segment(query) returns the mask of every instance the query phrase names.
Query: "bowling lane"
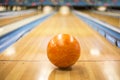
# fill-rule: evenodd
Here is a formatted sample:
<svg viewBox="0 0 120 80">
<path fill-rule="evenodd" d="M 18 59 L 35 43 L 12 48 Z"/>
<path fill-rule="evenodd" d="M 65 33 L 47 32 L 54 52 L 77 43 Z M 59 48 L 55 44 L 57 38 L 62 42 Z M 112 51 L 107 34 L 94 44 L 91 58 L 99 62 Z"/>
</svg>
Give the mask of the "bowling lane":
<svg viewBox="0 0 120 80">
<path fill-rule="evenodd" d="M 120 15 L 117 15 L 117 12 L 116 14 L 111 12 L 112 13 L 108 12 L 102 12 L 104 13 L 100 12 L 96 12 L 88 11 L 82 11 L 85 13 L 89 15 L 102 21 L 111 25 L 112 25 L 117 28 L 120 29 Z M 110 16 L 110 14 L 111 14 L 111 15 Z"/>
<path fill-rule="evenodd" d="M 0 79 L 3 80 L 119 80 L 120 78 L 120 67 L 119 69 L 120 65 L 120 62 L 109 61 L 95 62 L 77 62 L 71 69 L 65 70 L 61 70 L 52 66 L 51 65 L 51 64 L 46 61 L 36 62 L 29 62 L 19 61 L 21 62 L 17 61 L 19 62 L 0 62 Z"/>
<path fill-rule="evenodd" d="M 119 80 L 120 78 L 120 53 L 120 49 L 116 47 L 107 41 L 102 37 L 95 31 L 90 28 L 87 24 L 73 15 L 71 13 L 71 15 L 67 17 L 56 14 L 41 24 L 37 26 L 37 27 L 27 34 L 17 42 L 11 46 L 2 53 L 0 55 L 0 79 L 2 80 L 6 79 L 11 80 L 111 80 L 109 79 L 115 80 Z M 59 33 L 67 33 L 72 35 L 76 37 L 76 38 L 79 42 L 81 47 L 81 54 L 80 58 L 76 64 L 70 69 L 66 70 L 61 70 L 57 68 L 54 67 L 48 60 L 46 53 L 46 49 L 48 42 L 54 35 L 58 34 Z"/>
<path fill-rule="evenodd" d="M 39 55 L 40 57 L 41 53 L 45 53 L 46 55 L 46 49 L 48 41 L 55 35 L 61 33 L 67 33 L 72 35 L 76 37 L 78 40 L 81 46 L 81 60 L 120 60 L 120 49 L 116 47 L 110 43 L 103 37 L 100 36 L 97 32 L 93 30 L 86 24 L 73 15 L 68 16 L 70 17 L 61 16 L 58 14 L 56 14 L 56 15 L 38 26 L 28 34 L 22 38 L 17 42 L 4 51 L 1 55 L 0 53 L 0 60 L 40 60 Z"/>
<path fill-rule="evenodd" d="M 37 15 L 37 14 L 41 12 L 32 12 L 28 14 L 23 14 L 25 15 L 21 14 L 23 15 L 17 15 L 19 16 L 12 17 L 1 19 L 0 20 L 0 27 L 4 26 L 8 24 L 10 24 L 17 21 L 27 18 L 33 16 Z"/>
</svg>

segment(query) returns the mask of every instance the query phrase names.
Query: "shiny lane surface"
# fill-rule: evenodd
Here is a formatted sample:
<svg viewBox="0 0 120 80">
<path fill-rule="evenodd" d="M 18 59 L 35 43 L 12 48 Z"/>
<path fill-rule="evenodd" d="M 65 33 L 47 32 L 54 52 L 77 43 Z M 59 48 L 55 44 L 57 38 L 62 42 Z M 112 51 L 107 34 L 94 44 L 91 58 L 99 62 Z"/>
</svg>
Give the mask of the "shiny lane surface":
<svg viewBox="0 0 120 80">
<path fill-rule="evenodd" d="M 107 16 L 102 14 L 94 13 L 96 12 L 83 11 L 85 13 L 91 16 L 100 20 L 113 26 L 119 29 L 120 29 L 120 17 L 110 16 L 109 15 Z M 109 12 L 108 14 L 110 14 Z M 107 12 L 106 11 L 106 13 L 107 13 Z"/>
<path fill-rule="evenodd" d="M 56 14 L 51 18 L 39 25 L 28 34 L 27 34 L 17 42 L 11 46 L 2 53 L 0 55 L 0 79 L 3 80 L 52 80 L 120 80 L 120 53 L 120 49 L 116 47 L 110 43 L 103 37 L 102 37 L 95 31 L 90 28 L 87 24 L 73 15 L 66 16 L 62 16 L 58 14 Z M 49 41 L 54 35 L 58 34 L 61 33 L 67 33 L 72 35 L 76 37 L 76 38 L 79 42 L 81 47 L 81 54 L 80 58 L 75 65 L 71 68 L 67 70 L 61 70 L 52 65 L 49 61 L 47 57 L 46 52 L 47 45 Z"/>
<path fill-rule="evenodd" d="M 0 27 L 3 27 L 4 26 L 12 23 L 26 18 L 37 15 L 37 14 L 41 12 L 33 12 L 28 14 L 22 15 L 21 15 L 14 17 L 2 19 L 0 19 Z"/>
</svg>

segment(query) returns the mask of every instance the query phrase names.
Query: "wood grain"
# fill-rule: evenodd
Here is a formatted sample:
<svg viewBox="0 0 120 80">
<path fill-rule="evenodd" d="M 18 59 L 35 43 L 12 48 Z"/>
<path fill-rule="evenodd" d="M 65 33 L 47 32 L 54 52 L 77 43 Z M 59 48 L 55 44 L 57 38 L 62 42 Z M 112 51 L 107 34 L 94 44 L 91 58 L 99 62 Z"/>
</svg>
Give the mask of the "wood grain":
<svg viewBox="0 0 120 80">
<path fill-rule="evenodd" d="M 102 14 L 98 14 L 98 13 L 90 12 L 90 11 L 83 11 L 85 13 L 95 18 L 96 18 L 117 28 L 120 29 L 120 17 L 109 16 L 109 15 L 107 16 Z M 109 14 L 109 13 L 108 14 Z"/>
<path fill-rule="evenodd" d="M 68 16 L 61 16 L 60 14 L 56 14 L 41 24 L 37 26 L 37 27 L 27 34 L 14 44 L 8 48 L 3 52 L 0 55 L 0 80 L 120 80 L 120 49 L 108 42 L 104 37 L 100 36 L 97 32 L 93 30 L 84 22 L 72 14 Z M 54 35 L 58 34 L 61 33 L 67 33 L 76 37 L 76 38 L 79 42 L 81 47 L 81 55 L 79 60 L 70 68 L 66 70 L 61 70 L 57 68 L 49 62 L 49 61 L 46 54 L 46 48 L 49 41 Z"/>
<path fill-rule="evenodd" d="M 32 12 L 32 13 L 20 15 L 13 17 L 2 19 L 0 19 L 0 27 L 2 27 L 11 23 L 24 19 L 38 14 L 39 13 L 41 12 Z"/>
</svg>

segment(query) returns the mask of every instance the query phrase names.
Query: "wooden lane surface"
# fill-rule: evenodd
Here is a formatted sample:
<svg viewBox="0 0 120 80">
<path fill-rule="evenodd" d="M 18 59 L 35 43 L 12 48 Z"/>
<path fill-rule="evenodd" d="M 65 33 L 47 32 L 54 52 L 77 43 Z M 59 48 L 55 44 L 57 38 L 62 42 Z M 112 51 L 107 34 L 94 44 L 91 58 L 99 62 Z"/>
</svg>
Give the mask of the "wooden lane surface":
<svg viewBox="0 0 120 80">
<path fill-rule="evenodd" d="M 18 15 L 20 16 L 13 17 L 2 19 L 0 19 L 0 27 L 1 27 L 14 22 L 17 21 L 30 17 L 38 14 L 39 13 L 41 12 L 33 12 L 28 14 L 22 15 Z"/>
<path fill-rule="evenodd" d="M 107 16 L 105 15 L 92 12 L 86 11 L 82 11 L 85 13 L 93 17 L 103 21 L 114 26 L 115 26 L 115 27 L 120 29 L 120 18 L 115 17 L 111 16 Z"/>
<path fill-rule="evenodd" d="M 56 14 L 51 18 L 39 25 L 28 34 L 27 34 L 17 42 L 11 46 L 2 53 L 0 55 L 0 79 L 3 80 L 120 80 L 120 49 L 109 43 L 105 38 L 100 36 L 98 33 L 93 30 L 86 24 L 73 15 L 67 16 L 62 16 L 58 14 Z M 46 54 L 46 50 L 48 42 L 54 35 L 55 35 L 61 33 L 67 33 L 72 35 L 76 37 L 78 40 L 81 46 L 81 57 L 73 67 L 67 70 L 61 70 L 52 65 L 49 61 Z"/>
</svg>

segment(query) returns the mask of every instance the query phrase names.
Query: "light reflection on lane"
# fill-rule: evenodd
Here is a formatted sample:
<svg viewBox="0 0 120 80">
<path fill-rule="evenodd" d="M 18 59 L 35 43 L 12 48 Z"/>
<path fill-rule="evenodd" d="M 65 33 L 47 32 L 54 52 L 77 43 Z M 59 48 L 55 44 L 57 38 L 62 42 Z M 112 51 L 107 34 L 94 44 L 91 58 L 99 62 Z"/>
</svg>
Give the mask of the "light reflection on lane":
<svg viewBox="0 0 120 80">
<path fill-rule="evenodd" d="M 106 61 L 102 62 L 102 64 L 99 64 L 100 70 L 102 70 L 102 74 L 105 76 L 106 80 L 120 80 L 119 76 L 119 72 L 118 63 L 114 61 Z"/>
<path fill-rule="evenodd" d="M 96 48 L 91 48 L 90 50 L 90 54 L 94 56 L 100 56 L 100 50 Z"/>
<path fill-rule="evenodd" d="M 7 49 L 6 50 L 4 55 L 7 56 L 11 56 L 15 54 L 16 52 L 16 50 L 14 46 L 12 46 Z"/>
</svg>

